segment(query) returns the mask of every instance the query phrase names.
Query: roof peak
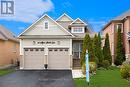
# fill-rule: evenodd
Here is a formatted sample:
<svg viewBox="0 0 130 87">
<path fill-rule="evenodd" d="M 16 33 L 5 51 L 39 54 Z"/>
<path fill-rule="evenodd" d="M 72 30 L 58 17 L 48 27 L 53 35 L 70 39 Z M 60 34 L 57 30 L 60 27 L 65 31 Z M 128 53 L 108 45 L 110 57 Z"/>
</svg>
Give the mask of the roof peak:
<svg viewBox="0 0 130 87">
<path fill-rule="evenodd" d="M 73 20 L 70 16 L 65 13 L 64 12 L 61 16 L 56 19 L 56 21 L 58 21 L 64 16 L 66 16 L 70 21 L 74 21 Z"/>
<path fill-rule="evenodd" d="M 81 22 L 85 25 L 87 25 L 84 21 L 79 18 L 75 19 L 70 25 L 71 25 L 78 20 Z"/>
</svg>

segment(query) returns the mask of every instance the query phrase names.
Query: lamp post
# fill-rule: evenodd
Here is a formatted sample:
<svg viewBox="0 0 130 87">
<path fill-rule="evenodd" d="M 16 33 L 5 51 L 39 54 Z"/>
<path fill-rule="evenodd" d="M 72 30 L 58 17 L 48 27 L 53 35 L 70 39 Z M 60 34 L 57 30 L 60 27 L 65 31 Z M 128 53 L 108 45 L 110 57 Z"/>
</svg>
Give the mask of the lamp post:
<svg viewBox="0 0 130 87">
<path fill-rule="evenodd" d="M 88 56 L 89 58 L 88 51 L 87 49 L 86 52 L 86 81 L 88 84 L 89 85 L 90 78 L 89 75 L 89 60 Z"/>
</svg>

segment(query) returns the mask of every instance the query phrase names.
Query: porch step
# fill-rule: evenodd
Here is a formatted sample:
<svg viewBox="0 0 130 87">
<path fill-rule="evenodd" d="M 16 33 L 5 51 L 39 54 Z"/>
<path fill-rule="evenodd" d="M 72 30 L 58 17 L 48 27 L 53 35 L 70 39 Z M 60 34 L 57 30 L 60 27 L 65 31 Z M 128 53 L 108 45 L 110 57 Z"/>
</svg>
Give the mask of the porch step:
<svg viewBox="0 0 130 87">
<path fill-rule="evenodd" d="M 81 59 L 73 59 L 73 68 L 75 69 L 76 68 L 77 69 L 81 69 L 80 60 Z"/>
</svg>

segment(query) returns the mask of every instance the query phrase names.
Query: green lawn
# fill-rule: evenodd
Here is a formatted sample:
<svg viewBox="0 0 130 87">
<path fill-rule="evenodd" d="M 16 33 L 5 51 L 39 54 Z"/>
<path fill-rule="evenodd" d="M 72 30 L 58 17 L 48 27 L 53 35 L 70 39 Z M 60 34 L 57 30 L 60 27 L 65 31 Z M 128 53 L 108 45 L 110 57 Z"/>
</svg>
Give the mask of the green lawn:
<svg viewBox="0 0 130 87">
<path fill-rule="evenodd" d="M 90 85 L 88 86 L 86 82 L 85 83 L 85 78 L 83 79 L 75 79 L 76 87 L 126 87 L 130 87 L 130 82 L 127 81 L 123 79 L 122 80 L 120 74 L 119 69 L 115 69 L 113 70 L 97 70 L 97 74 L 91 77 L 90 81 Z"/>
<path fill-rule="evenodd" d="M 0 76 L 1 76 L 14 72 L 16 70 L 10 69 L 1 69 L 0 72 Z"/>
</svg>

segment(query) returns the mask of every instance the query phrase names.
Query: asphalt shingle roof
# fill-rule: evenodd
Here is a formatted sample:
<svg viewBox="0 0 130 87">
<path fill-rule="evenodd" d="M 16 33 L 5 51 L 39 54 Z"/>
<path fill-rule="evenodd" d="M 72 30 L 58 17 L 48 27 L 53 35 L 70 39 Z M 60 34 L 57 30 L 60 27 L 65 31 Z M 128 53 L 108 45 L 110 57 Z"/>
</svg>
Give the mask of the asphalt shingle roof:
<svg viewBox="0 0 130 87">
<path fill-rule="evenodd" d="M 17 37 L 15 37 L 15 35 L 7 29 L 1 25 L 0 26 L 0 39 L 5 40 L 12 40 L 18 42 L 19 41 Z"/>
<path fill-rule="evenodd" d="M 127 11 L 113 19 L 114 20 L 122 20 L 127 17 L 130 16 L 130 10 Z"/>
</svg>

